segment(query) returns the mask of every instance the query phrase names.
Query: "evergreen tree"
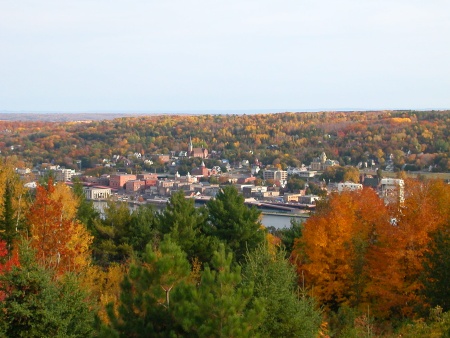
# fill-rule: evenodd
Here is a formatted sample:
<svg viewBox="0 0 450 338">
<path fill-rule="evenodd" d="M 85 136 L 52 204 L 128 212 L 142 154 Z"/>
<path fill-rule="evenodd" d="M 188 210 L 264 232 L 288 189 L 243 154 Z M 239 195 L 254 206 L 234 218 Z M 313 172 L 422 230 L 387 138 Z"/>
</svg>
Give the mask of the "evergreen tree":
<svg viewBox="0 0 450 338">
<path fill-rule="evenodd" d="M 170 234 L 171 238 L 186 252 L 188 260 L 191 261 L 196 257 L 202 262 L 209 262 L 213 253 L 217 248 L 218 241 L 214 238 L 206 235 L 205 231 L 207 215 L 204 208 L 195 208 L 194 199 L 186 199 L 182 191 L 180 191 L 172 195 L 167 206 L 162 213 L 158 215 L 159 228 L 162 234 Z"/>
<path fill-rule="evenodd" d="M 171 292 L 189 275 L 190 267 L 184 252 L 167 236 L 161 243 L 159 250 L 155 251 L 148 244 L 143 263 L 132 266 L 128 274 L 121 285 L 120 304 L 116 315 L 111 304 L 109 305 L 108 312 L 110 323 L 101 327 L 100 336 L 108 337 L 112 336 L 123 337 L 166 337 L 175 336 L 180 332 L 181 328 L 177 326 L 177 320 L 173 318 L 172 311 Z"/>
<path fill-rule="evenodd" d="M 48 270 L 38 264 L 35 259 L 34 253 L 29 247 L 27 243 L 22 243 L 20 249 L 19 264 L 0 276 L 0 289 L 4 296 L 0 304 L 0 335 L 6 337 L 89 337 L 93 335 L 93 322 L 94 316 L 90 309 L 90 305 L 86 301 L 87 295 L 80 289 L 76 280 L 73 276 L 69 275 L 56 280 L 52 270 Z"/>
<path fill-rule="evenodd" d="M 133 249 L 130 243 L 131 227 L 131 214 L 127 203 L 122 203 L 118 204 L 114 202 L 108 202 L 107 206 L 104 210 L 105 218 L 94 221 L 95 232 L 95 236 L 92 250 L 94 261 L 101 266 L 107 266 L 112 263 L 116 262 L 121 263 L 132 257 Z"/>
<path fill-rule="evenodd" d="M 265 309 L 261 327 L 260 326 L 259 331 L 263 337 L 314 337 L 318 335 L 321 322 L 321 315 L 319 311 L 315 309 L 315 304 L 313 300 L 303 295 L 299 295 L 296 287 L 297 281 L 297 276 L 294 268 L 285 258 L 285 254 L 284 250 L 280 250 L 273 254 L 270 253 L 266 245 L 260 245 L 257 249 L 247 255 L 244 267 L 243 274 L 245 284 L 254 283 L 254 297 L 262 301 Z"/>
<path fill-rule="evenodd" d="M 263 319 L 263 309 L 258 299 L 253 298 L 253 283 L 241 284 L 242 280 L 240 266 L 232 267 L 232 253 L 226 254 L 224 244 L 214 254 L 211 268 L 207 265 L 202 273 L 199 286 L 185 285 L 177 290 L 174 296 L 177 305 L 174 309 L 176 317 L 189 337 L 258 337 L 258 329 Z"/>
<path fill-rule="evenodd" d="M 100 215 L 98 211 L 94 208 L 94 205 L 92 201 L 87 200 L 83 190 L 83 186 L 79 180 L 74 180 L 73 190 L 74 194 L 79 198 L 79 204 L 77 210 L 77 214 L 76 216 L 79 221 L 83 223 L 92 234 L 95 235 L 94 226 L 94 221 L 99 219 Z"/>
<path fill-rule="evenodd" d="M 7 181 L 6 184 L 3 202 L 3 211 L 0 220 L 0 238 L 6 242 L 7 248 L 9 253 L 11 253 L 13 249 L 13 241 L 17 238 L 19 233 L 16 228 L 16 221 L 14 218 L 14 212 L 12 204 L 12 187 L 10 181 Z"/>
<path fill-rule="evenodd" d="M 237 189 L 231 186 L 227 186 L 213 199 L 207 203 L 208 215 L 208 221 L 210 226 L 209 233 L 225 243 L 227 247 L 233 251 L 237 262 L 243 262 L 246 252 L 254 249 L 265 240 L 265 232 L 261 225 L 260 218 L 261 212 L 254 207 L 248 208 L 244 203 L 244 197 L 238 193 Z"/>
<path fill-rule="evenodd" d="M 433 306 L 441 306 L 445 312 L 450 310 L 450 224 L 438 229 L 432 235 L 432 240 L 429 244 L 429 249 L 425 254 L 423 278 L 424 288 L 423 292 L 429 303 Z"/>
<path fill-rule="evenodd" d="M 150 241 L 157 245 L 161 240 L 162 236 L 156 225 L 156 219 L 155 212 L 154 208 L 150 205 L 141 206 L 131 214 L 130 229 L 129 239 L 129 243 L 132 247 L 134 251 L 140 255 L 145 254 L 146 246 Z"/>
<path fill-rule="evenodd" d="M 303 230 L 302 220 L 297 220 L 291 217 L 290 227 L 277 229 L 273 227 L 268 228 L 269 232 L 280 239 L 283 246 L 284 246 L 286 257 L 290 256 L 294 247 L 294 243 L 296 239 L 302 237 L 302 228 Z"/>
</svg>

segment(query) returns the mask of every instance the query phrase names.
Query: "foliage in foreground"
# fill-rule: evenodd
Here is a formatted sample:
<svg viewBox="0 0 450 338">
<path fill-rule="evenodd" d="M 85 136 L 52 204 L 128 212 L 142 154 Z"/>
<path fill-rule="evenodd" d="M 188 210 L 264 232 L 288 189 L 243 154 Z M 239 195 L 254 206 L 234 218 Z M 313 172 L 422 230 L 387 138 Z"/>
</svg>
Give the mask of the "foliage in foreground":
<svg viewBox="0 0 450 338">
<path fill-rule="evenodd" d="M 87 300 L 87 294 L 80 289 L 75 277 L 71 275 L 66 275 L 55 279 L 54 271 L 46 269 L 37 263 L 33 251 L 25 241 L 20 245 L 19 265 L 13 267 L 0 276 L 0 289 L 3 296 L 0 305 L 0 335 L 7 337 L 88 337 L 92 336 L 94 315 L 90 308 L 90 304 Z"/>
</svg>

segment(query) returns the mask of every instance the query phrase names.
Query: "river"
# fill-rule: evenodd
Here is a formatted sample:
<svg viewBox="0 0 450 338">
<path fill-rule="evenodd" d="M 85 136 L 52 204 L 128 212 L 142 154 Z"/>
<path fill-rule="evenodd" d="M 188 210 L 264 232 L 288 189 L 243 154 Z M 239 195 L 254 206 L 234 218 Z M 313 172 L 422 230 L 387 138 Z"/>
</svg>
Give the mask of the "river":
<svg viewBox="0 0 450 338">
<path fill-rule="evenodd" d="M 266 214 L 263 213 L 261 223 L 266 227 L 273 227 L 277 229 L 280 229 L 290 227 L 290 225 L 291 217 L 282 215 Z M 93 201 L 94 206 L 98 211 L 102 212 L 104 207 L 106 206 L 106 202 L 104 201 Z M 293 217 L 297 220 L 304 220 L 304 218 L 297 217 Z M 130 205 L 130 209 L 132 210 L 136 208 L 136 206 L 132 205 Z"/>
</svg>

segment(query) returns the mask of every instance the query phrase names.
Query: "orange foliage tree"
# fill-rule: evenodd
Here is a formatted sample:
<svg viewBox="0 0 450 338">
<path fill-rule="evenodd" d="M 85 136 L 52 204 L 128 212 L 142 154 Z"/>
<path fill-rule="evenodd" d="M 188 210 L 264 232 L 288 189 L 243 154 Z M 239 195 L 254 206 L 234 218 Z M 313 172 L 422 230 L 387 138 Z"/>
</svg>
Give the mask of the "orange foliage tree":
<svg viewBox="0 0 450 338">
<path fill-rule="evenodd" d="M 335 310 L 342 305 L 366 307 L 370 305 L 374 315 L 381 317 L 395 316 L 402 317 L 412 317 L 419 309 L 425 305 L 421 293 L 423 286 L 420 276 L 423 270 L 423 262 L 432 231 L 445 225 L 450 216 L 450 187 L 440 181 L 422 181 L 408 180 L 405 185 L 403 197 L 387 204 L 370 189 L 354 192 L 344 192 L 340 194 L 333 194 L 318 206 L 317 213 L 305 222 L 302 237 L 296 240 L 292 256 L 296 263 L 299 275 L 304 277 L 306 282 L 310 284 L 312 294 L 329 309 Z"/>
<path fill-rule="evenodd" d="M 38 186 L 36 192 L 36 197 L 28 213 L 27 218 L 30 225 L 31 239 L 31 246 L 35 248 L 38 261 L 42 264 L 53 267 L 60 273 L 67 271 L 79 271 L 88 265 L 90 253 L 89 249 L 92 239 L 84 225 L 77 221 L 75 218 L 76 209 L 78 205 L 78 201 L 68 187 L 62 184 L 58 184 L 55 188 L 51 179 L 49 179 L 47 186 Z"/>
<path fill-rule="evenodd" d="M 392 222 L 386 226 L 379 226 L 377 229 L 379 245 L 374 248 L 370 265 L 372 281 L 369 291 L 373 296 L 373 304 L 378 313 L 386 315 L 413 316 L 417 309 L 424 305 L 421 293 L 423 282 L 420 277 L 423 270 L 423 262 L 427 247 L 431 239 L 430 234 L 437 228 L 445 225 L 450 216 L 450 187 L 441 181 L 435 180 L 430 180 L 423 182 L 415 180 L 407 180 L 405 184 L 404 201 L 399 200 L 389 205 Z"/>
<path fill-rule="evenodd" d="M 305 282 L 313 286 L 312 293 L 319 301 L 330 309 L 336 309 L 343 304 L 356 306 L 367 302 L 366 288 L 370 281 L 367 266 L 372 246 L 376 243 L 376 225 L 382 223 L 388 223 L 389 219 L 385 206 L 373 190 L 366 189 L 356 192 L 345 191 L 340 194 L 333 194 L 325 201 L 320 204 L 316 213 L 305 222 L 301 237 L 295 241 L 292 257 L 296 262 L 299 275 L 305 277 Z"/>
</svg>

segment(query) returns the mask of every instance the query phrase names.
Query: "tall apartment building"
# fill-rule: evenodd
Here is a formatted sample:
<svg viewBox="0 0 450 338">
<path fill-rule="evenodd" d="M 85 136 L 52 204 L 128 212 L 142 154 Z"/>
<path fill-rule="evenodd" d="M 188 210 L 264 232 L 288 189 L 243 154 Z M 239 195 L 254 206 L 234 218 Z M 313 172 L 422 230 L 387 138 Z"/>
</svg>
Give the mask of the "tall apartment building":
<svg viewBox="0 0 450 338">
<path fill-rule="evenodd" d="M 75 170 L 71 169 L 66 169 L 62 168 L 60 169 L 56 169 L 55 172 L 55 180 L 59 182 L 64 182 L 71 181 L 72 177 L 76 173 Z"/>
<path fill-rule="evenodd" d="M 267 169 L 263 171 L 263 179 L 266 180 L 271 179 L 277 181 L 283 181 L 287 180 L 287 171 L 276 169 Z"/>
</svg>

